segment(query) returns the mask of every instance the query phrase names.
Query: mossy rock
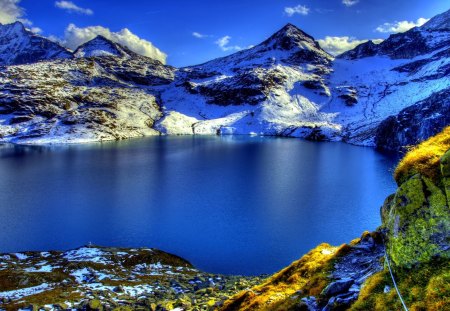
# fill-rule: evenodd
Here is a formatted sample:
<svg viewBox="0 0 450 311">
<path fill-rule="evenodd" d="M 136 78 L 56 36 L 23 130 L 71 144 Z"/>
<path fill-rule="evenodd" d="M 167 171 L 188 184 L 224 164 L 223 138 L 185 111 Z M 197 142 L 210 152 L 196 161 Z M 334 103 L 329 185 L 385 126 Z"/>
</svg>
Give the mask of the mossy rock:
<svg viewBox="0 0 450 311">
<path fill-rule="evenodd" d="M 401 184 L 394 196 L 387 199 L 382 209 L 383 226 L 388 229 L 387 239 L 387 250 L 395 267 L 402 267 L 409 268 L 416 264 L 430 261 L 433 257 L 437 256 L 450 257 L 450 252 L 447 248 L 449 239 L 450 225 L 450 216 L 448 204 L 448 199 L 445 192 L 439 187 L 433 183 L 430 179 L 417 174 Z"/>
<path fill-rule="evenodd" d="M 100 300 L 96 299 L 92 299 L 94 300 L 90 300 L 87 307 L 88 310 L 103 310 L 102 304 L 101 304 Z"/>
</svg>

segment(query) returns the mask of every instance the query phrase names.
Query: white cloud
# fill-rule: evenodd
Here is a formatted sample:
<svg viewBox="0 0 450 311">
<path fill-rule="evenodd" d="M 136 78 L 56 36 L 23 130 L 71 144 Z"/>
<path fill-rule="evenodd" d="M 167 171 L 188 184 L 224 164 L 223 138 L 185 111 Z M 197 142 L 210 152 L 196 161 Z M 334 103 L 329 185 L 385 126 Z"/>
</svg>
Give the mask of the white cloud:
<svg viewBox="0 0 450 311">
<path fill-rule="evenodd" d="M 342 0 L 342 2 L 345 6 L 349 7 L 354 5 L 358 3 L 360 1 L 358 0 Z"/>
<path fill-rule="evenodd" d="M 303 5 L 298 5 L 294 7 L 286 7 L 285 6 L 284 11 L 288 16 L 292 16 L 295 14 L 304 15 L 308 15 L 310 10 L 309 8 Z"/>
<path fill-rule="evenodd" d="M 25 14 L 24 9 L 19 6 L 20 0 L 0 0 L 0 23 L 6 24 L 14 22 L 20 20 L 24 15 Z"/>
<path fill-rule="evenodd" d="M 192 35 L 193 36 L 200 39 L 206 38 L 211 36 L 203 34 L 202 34 L 198 32 L 193 32 Z"/>
<path fill-rule="evenodd" d="M 25 10 L 19 6 L 20 0 L 0 0 L 0 23 L 4 24 L 8 24 L 17 21 L 19 21 L 25 25 L 28 29 L 34 33 L 41 33 L 43 30 L 38 27 L 32 27 L 33 23 L 28 19 L 24 18 L 25 14 Z"/>
<path fill-rule="evenodd" d="M 217 45 L 224 51 L 231 51 L 236 50 L 234 51 L 242 50 L 242 47 L 236 45 L 234 46 L 230 46 L 229 43 L 231 39 L 231 37 L 227 35 L 223 37 L 218 39 L 215 43 Z"/>
<path fill-rule="evenodd" d="M 416 22 L 412 21 L 397 21 L 393 23 L 385 23 L 379 26 L 374 30 L 381 33 L 399 33 L 404 32 L 412 28 L 417 26 L 421 26 L 426 23 L 429 19 L 423 18 L 418 18 Z"/>
<path fill-rule="evenodd" d="M 118 32 L 113 32 L 109 29 L 101 26 L 91 26 L 83 28 L 80 28 L 73 24 L 70 24 L 66 29 L 64 35 L 64 39 L 60 42 L 67 47 L 73 50 L 77 48 L 80 45 L 95 38 L 97 35 L 101 35 L 108 39 L 118 43 L 127 47 L 131 50 L 137 53 L 160 61 L 165 64 L 167 55 L 154 46 L 151 42 L 140 38 L 126 28 L 123 29 Z"/>
<path fill-rule="evenodd" d="M 71 1 L 56 1 L 55 4 L 55 6 L 59 8 L 67 11 L 71 13 L 77 13 L 87 15 L 92 15 L 94 12 L 90 9 L 86 8 L 82 8 L 77 5 Z"/>
<path fill-rule="evenodd" d="M 333 55 L 338 55 L 354 48 L 358 45 L 366 42 L 369 40 L 359 40 L 355 38 L 346 36 L 338 37 L 327 36 L 323 39 L 317 40 L 321 47 L 328 52 Z M 377 44 L 381 43 L 384 40 L 380 39 L 373 39 L 372 41 Z"/>
</svg>

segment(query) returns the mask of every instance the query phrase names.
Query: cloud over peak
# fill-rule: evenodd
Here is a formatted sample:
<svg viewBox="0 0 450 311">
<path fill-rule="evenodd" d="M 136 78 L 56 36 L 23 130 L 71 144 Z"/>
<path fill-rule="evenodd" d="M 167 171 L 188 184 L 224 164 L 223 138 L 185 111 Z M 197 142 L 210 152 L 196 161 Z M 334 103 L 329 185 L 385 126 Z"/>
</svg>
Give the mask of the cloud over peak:
<svg viewBox="0 0 450 311">
<path fill-rule="evenodd" d="M 95 38 L 96 36 L 101 35 L 110 40 L 118 43 L 129 48 L 131 51 L 160 61 L 165 64 L 167 57 L 167 55 L 156 47 L 150 42 L 144 39 L 140 38 L 129 30 L 125 28 L 117 32 L 113 32 L 108 28 L 100 26 L 92 26 L 81 28 L 71 23 L 66 29 L 64 33 L 64 37 L 61 43 L 74 51 L 78 46 Z"/>
<path fill-rule="evenodd" d="M 23 17 L 24 13 L 24 10 L 18 5 L 20 1 L 21 0 L 1 0 L 0 3 L 0 23 L 6 24 L 14 22 L 18 20 Z"/>
<path fill-rule="evenodd" d="M 71 1 L 56 1 L 55 4 L 56 7 L 64 10 L 70 13 L 76 13 L 86 15 L 91 15 L 94 13 L 91 9 L 87 8 L 84 8 L 80 7 Z"/>
<path fill-rule="evenodd" d="M 284 12 L 290 17 L 296 14 L 303 15 L 308 15 L 310 10 L 307 6 L 303 5 L 298 5 L 294 7 L 286 7 L 284 8 Z"/>
<path fill-rule="evenodd" d="M 19 6 L 20 0 L 0 0 L 0 23 L 5 24 L 14 23 L 12 22 L 18 21 L 24 24 L 28 30 L 32 31 L 32 32 L 37 34 L 42 32 L 42 29 L 38 27 L 33 27 L 33 22 L 25 18 L 24 19 L 25 14 L 25 10 Z"/>
<path fill-rule="evenodd" d="M 416 22 L 412 21 L 398 21 L 391 23 L 387 22 L 379 26 L 374 30 L 381 33 L 399 33 L 404 32 L 412 28 L 421 26 L 426 23 L 429 19 L 423 18 L 419 18 Z"/>
</svg>

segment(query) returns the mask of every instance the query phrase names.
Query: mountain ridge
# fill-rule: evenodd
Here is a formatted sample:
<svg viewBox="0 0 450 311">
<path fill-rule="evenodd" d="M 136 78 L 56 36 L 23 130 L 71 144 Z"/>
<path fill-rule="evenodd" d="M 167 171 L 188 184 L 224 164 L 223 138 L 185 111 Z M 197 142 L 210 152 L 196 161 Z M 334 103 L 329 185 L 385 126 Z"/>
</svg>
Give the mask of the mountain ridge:
<svg viewBox="0 0 450 311">
<path fill-rule="evenodd" d="M 46 38 L 35 34 L 25 28 L 21 22 L 16 22 L 4 25 L 0 24 L 0 65 L 9 65 L 31 63 L 43 60 L 58 59 L 71 58 L 72 56 L 70 51 L 64 48 L 57 43 L 53 42 Z"/>
<path fill-rule="evenodd" d="M 444 27 L 450 13 L 446 12 L 432 19 L 426 24 L 403 33 L 393 35 L 378 45 L 369 41 L 335 58 L 324 51 L 313 37 L 291 24 L 286 25 L 257 45 L 202 64 L 180 68 L 164 65 L 157 61 L 134 53 L 127 48 L 106 38 L 98 37 L 82 45 L 67 59 L 48 60 L 45 64 L 33 63 L 16 66 L 7 66 L 0 73 L 0 141 L 20 143 L 77 142 L 118 139 L 145 135 L 176 134 L 190 135 L 195 134 L 221 135 L 234 134 L 286 136 L 317 140 L 341 141 L 389 149 L 377 145 L 377 128 L 386 118 L 397 115 L 405 108 L 419 104 L 437 92 L 443 92 L 450 87 L 447 77 L 450 68 L 449 31 Z M 149 98 L 152 114 L 133 103 L 131 93 L 139 93 Z M 127 106 L 144 121 L 134 124 L 126 115 L 126 111 L 117 112 Z M 447 119 L 433 114 L 435 124 L 445 125 Z M 40 128 L 37 132 L 30 136 L 30 130 L 35 127 Z M 93 115 L 103 114 L 101 123 Z M 402 128 L 406 130 L 411 126 L 402 122 Z M 80 95 L 88 90 L 93 96 Z M 422 129 L 417 129 L 416 133 L 429 133 Z M 112 95 L 116 94 L 128 94 L 124 97 Z M 402 146 L 388 146 L 397 150 Z M 418 140 L 427 137 L 409 137 Z M 447 107 L 443 103 L 435 107 Z"/>
</svg>

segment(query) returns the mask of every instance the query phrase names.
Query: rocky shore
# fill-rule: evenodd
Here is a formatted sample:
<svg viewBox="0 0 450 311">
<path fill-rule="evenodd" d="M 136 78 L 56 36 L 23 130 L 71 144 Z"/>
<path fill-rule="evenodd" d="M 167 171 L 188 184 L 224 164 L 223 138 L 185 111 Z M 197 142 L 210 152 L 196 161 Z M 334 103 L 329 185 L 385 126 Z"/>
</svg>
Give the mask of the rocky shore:
<svg viewBox="0 0 450 311">
<path fill-rule="evenodd" d="M 137 249 L 111 248 L 92 246 L 87 246 L 64 252 L 55 251 L 45 252 L 28 252 L 0 254 L 0 310 L 105 310 L 211 310 L 220 306 L 231 296 L 244 289 L 254 286 L 263 280 L 263 276 L 257 277 L 227 276 L 202 272 L 196 269 L 187 261 L 177 256 L 154 249 L 141 248 Z"/>
<path fill-rule="evenodd" d="M 9 253 L 0 255 L 0 310 L 150 310 L 241 310 L 243 306 L 235 306 L 235 300 L 229 298 L 239 293 L 246 295 L 254 292 L 252 288 L 265 283 L 268 276 L 232 276 L 207 273 L 197 270 L 187 261 L 179 257 L 154 249 L 109 248 L 90 245 L 67 251 Z M 347 307 L 358 298 L 361 286 L 368 277 L 383 269 L 380 260 L 384 254 L 380 234 L 365 232 L 362 237 L 340 247 L 333 247 L 324 243 L 290 266 L 297 266 L 288 272 L 290 278 L 308 265 L 315 264 L 318 256 L 323 258 L 320 269 L 308 271 L 307 276 L 322 275 L 320 282 L 308 290 L 304 287 L 300 288 L 301 283 L 296 277 L 297 284 L 290 284 L 291 290 L 304 295 L 290 295 L 290 301 L 311 310 L 333 310 L 336 306 Z M 286 293 L 282 293 L 277 299 L 285 297 Z M 264 296 L 264 290 L 259 295 Z"/>
</svg>

